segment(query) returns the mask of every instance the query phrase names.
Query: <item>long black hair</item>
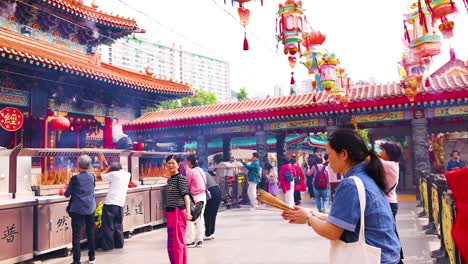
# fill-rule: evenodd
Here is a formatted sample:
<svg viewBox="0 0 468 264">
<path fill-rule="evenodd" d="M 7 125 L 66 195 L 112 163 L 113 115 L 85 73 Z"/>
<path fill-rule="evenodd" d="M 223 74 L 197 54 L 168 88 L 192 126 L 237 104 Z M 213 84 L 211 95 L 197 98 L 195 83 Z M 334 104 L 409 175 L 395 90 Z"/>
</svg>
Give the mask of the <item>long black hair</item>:
<svg viewBox="0 0 468 264">
<path fill-rule="evenodd" d="M 199 161 L 198 157 L 194 154 L 192 154 L 188 156 L 187 159 L 192 164 L 192 168 L 198 167 L 199 166 L 199 162 L 197 161 Z"/>
<path fill-rule="evenodd" d="M 334 132 L 328 137 L 328 142 L 331 148 L 338 153 L 344 150 L 346 150 L 350 159 L 351 163 L 357 164 L 362 162 L 366 160 L 367 156 L 370 156 L 370 160 L 366 166 L 366 171 L 368 175 L 372 178 L 381 190 L 385 191 L 386 187 L 384 179 L 384 172 L 382 164 L 376 153 L 372 150 L 369 150 L 365 142 L 361 136 L 355 131 L 350 129 L 339 129 Z"/>
<path fill-rule="evenodd" d="M 390 160 L 390 161 L 399 162 L 401 158 L 402 152 L 401 148 L 398 143 L 394 142 L 387 142 L 382 145 L 382 149 L 384 149 L 388 156 Z"/>
</svg>

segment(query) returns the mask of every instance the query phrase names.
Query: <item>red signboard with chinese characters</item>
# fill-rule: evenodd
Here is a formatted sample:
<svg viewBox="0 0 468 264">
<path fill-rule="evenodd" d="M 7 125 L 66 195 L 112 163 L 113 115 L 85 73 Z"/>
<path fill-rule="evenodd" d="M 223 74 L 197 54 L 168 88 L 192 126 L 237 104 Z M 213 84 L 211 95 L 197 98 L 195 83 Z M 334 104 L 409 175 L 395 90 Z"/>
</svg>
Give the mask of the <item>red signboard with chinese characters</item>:
<svg viewBox="0 0 468 264">
<path fill-rule="evenodd" d="M 6 107 L 0 111 L 0 126 L 6 130 L 9 131 L 15 131 L 19 129 L 20 129 L 23 124 L 24 120 L 22 112 L 16 108 L 12 107 Z"/>
</svg>

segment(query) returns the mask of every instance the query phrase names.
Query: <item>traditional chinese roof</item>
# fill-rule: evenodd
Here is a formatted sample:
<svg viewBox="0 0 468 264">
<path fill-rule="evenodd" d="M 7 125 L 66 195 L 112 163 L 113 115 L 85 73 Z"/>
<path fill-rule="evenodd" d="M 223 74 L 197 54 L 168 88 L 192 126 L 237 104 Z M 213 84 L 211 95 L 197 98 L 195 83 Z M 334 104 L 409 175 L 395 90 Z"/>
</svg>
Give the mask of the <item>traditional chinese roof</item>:
<svg viewBox="0 0 468 264">
<path fill-rule="evenodd" d="M 62 48 L 48 43 L 35 40 L 4 29 L 0 28 L 0 59 L 6 59 L 14 60 L 28 64 L 46 68 L 79 76 L 86 78 L 144 91 L 149 92 L 165 94 L 184 95 L 191 95 L 194 91 L 187 85 L 167 80 L 156 79 L 148 75 L 125 70 L 112 65 L 100 62 L 100 55 L 97 53 L 93 55 L 84 55 L 80 53 Z"/>
<path fill-rule="evenodd" d="M 445 64 L 429 76 L 433 78 L 438 76 L 449 75 L 447 76 L 463 74 L 468 74 L 468 68 L 466 64 L 462 60 L 458 59 L 455 58 L 450 60 Z"/>
<path fill-rule="evenodd" d="M 102 24 L 113 27 L 119 27 L 132 30 L 140 30 L 135 20 L 133 19 L 121 17 L 117 15 L 109 14 L 102 11 L 98 11 L 98 6 L 93 3 L 91 7 L 83 4 L 82 1 L 76 0 L 34 0 L 31 2 L 42 2 L 51 6 L 62 10 L 69 13 L 71 15 L 81 19 L 85 19 L 97 23 Z"/>
<path fill-rule="evenodd" d="M 404 95 L 400 83 L 396 83 L 358 86 L 351 88 L 350 101 L 346 109 L 342 104 L 336 103 L 332 97 L 325 93 L 313 94 L 312 93 L 237 102 L 160 111 L 145 113 L 139 118 L 124 125 L 124 131 L 158 129 L 173 127 L 202 126 L 208 124 L 215 124 L 233 123 L 241 121 L 268 120 L 275 120 L 285 118 L 303 118 L 318 114 L 338 113 L 347 110 L 352 111 L 369 108 L 409 105 L 409 99 Z M 453 99 L 466 100 L 468 89 L 468 75 L 460 75 L 456 76 L 442 76 L 429 79 L 430 87 L 420 88 L 420 92 L 415 99 L 415 103 Z"/>
</svg>

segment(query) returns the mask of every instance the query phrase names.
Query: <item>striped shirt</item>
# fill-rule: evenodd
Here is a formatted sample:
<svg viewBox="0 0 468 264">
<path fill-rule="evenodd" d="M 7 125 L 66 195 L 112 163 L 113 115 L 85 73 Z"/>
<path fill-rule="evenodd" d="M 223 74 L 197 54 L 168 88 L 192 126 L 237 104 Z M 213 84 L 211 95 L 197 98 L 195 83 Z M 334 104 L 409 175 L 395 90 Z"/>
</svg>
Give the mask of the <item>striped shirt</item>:
<svg viewBox="0 0 468 264">
<path fill-rule="evenodd" d="M 169 179 L 167 183 L 166 198 L 166 209 L 175 209 L 173 208 L 185 209 L 185 203 L 183 197 L 189 194 L 189 189 L 188 184 L 186 178 L 180 174 L 173 176 Z"/>
</svg>

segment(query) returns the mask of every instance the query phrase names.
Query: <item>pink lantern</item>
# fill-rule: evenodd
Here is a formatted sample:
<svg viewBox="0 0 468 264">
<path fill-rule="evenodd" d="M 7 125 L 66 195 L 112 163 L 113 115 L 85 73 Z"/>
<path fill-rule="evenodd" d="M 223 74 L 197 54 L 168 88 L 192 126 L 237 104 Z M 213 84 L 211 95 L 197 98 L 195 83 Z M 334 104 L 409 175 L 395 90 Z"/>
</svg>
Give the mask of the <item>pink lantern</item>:
<svg viewBox="0 0 468 264">
<path fill-rule="evenodd" d="M 335 87 L 336 73 L 336 67 L 339 63 L 338 59 L 336 59 L 334 54 L 330 54 L 332 55 L 325 55 L 319 63 L 320 73 L 320 79 L 322 87 L 324 88 L 326 92 L 328 92 Z"/>
</svg>

